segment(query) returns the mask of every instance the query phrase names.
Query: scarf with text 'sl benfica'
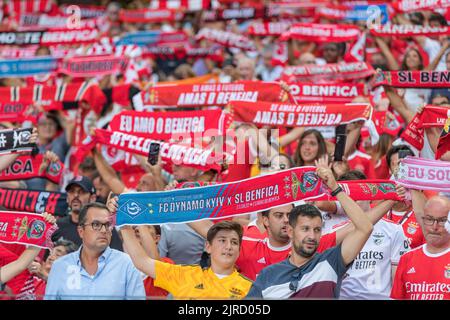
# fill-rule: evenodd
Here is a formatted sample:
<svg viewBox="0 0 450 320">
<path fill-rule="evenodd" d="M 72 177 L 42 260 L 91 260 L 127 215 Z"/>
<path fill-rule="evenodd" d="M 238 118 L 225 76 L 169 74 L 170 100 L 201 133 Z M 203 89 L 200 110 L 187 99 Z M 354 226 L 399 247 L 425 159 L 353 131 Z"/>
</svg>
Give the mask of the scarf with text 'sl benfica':
<svg viewBox="0 0 450 320">
<path fill-rule="evenodd" d="M 175 223 L 182 223 L 204 219 L 215 219 L 229 217 L 268 209 L 302 200 L 330 199 L 329 190 L 315 172 L 316 168 L 311 166 L 300 167 L 229 183 L 218 184 L 194 188 L 185 188 L 162 192 L 142 192 L 124 193 L 119 196 L 117 216 L 117 225 L 129 225 Z M 399 200 L 395 190 L 395 185 L 390 181 L 370 181 L 347 181 L 341 182 L 345 191 L 350 193 L 356 199 L 386 199 Z"/>
<path fill-rule="evenodd" d="M 91 56 L 78 56 L 69 58 L 66 60 L 64 60 L 61 66 L 58 71 L 65 74 L 69 75 L 73 77 L 91 77 L 100 76 L 117 73 L 124 69 L 128 63 L 128 59 L 124 57 L 117 57 L 113 55 L 93 55 Z"/>
<path fill-rule="evenodd" d="M 407 188 L 422 190 L 429 190 L 445 192 L 450 192 L 450 162 L 446 161 L 434 160 L 408 156 L 401 160 L 396 177 L 396 181 Z"/>
<path fill-rule="evenodd" d="M 54 192 L 39 190 L 16 189 L 0 188 L 0 205 L 9 210 L 18 211 L 22 211 L 34 213 L 40 213 L 47 212 L 56 216 L 64 216 L 67 211 L 68 205 L 66 199 L 66 193 Z"/>
<path fill-rule="evenodd" d="M 446 0 L 434 0 L 430 1 L 412 0 L 400 0 L 390 4 L 390 6 L 398 12 L 411 12 L 425 10 L 433 10 L 442 8 L 446 8 L 450 6 L 450 2 Z"/>
<path fill-rule="evenodd" d="M 360 36 L 360 31 L 358 27 L 351 25 L 322 24 L 302 23 L 298 23 L 291 26 L 287 32 L 283 33 L 280 40 L 284 41 L 291 39 L 301 40 L 315 42 L 344 42 L 357 40 Z"/>
<path fill-rule="evenodd" d="M 232 120 L 230 116 L 222 110 L 205 110 L 187 111 L 165 112 L 141 112 L 125 110 L 114 116 L 109 125 L 112 131 L 117 131 L 134 135 L 147 137 L 155 140 L 174 141 L 180 137 L 193 137 L 194 135 L 203 136 L 223 136 L 231 124 Z"/>
<path fill-rule="evenodd" d="M 0 45 L 31 45 L 36 44 L 45 46 L 61 44 L 69 45 L 96 42 L 99 34 L 98 28 L 84 28 L 82 29 L 65 29 L 55 30 L 39 31 L 17 32 L 12 32 L 6 31 L 0 32 Z"/>
<path fill-rule="evenodd" d="M 321 65 L 293 66 L 285 68 L 281 77 L 281 80 L 289 83 L 302 82 L 307 82 L 326 81 L 331 82 L 345 80 L 351 80 L 362 79 L 373 75 L 375 71 L 372 66 L 364 62 L 353 62 L 351 63 L 342 63 Z"/>
<path fill-rule="evenodd" d="M 122 9 L 119 13 L 119 20 L 124 22 L 131 23 L 157 23 L 171 21 L 180 21 L 184 18 L 184 14 L 181 10 L 167 9 L 140 9 L 126 10 Z"/>
<path fill-rule="evenodd" d="M 438 160 L 448 151 L 450 151 L 450 115 L 448 115 L 448 118 L 441 133 L 437 147 L 436 158 Z"/>
<path fill-rule="evenodd" d="M 30 143 L 30 139 L 32 134 L 32 128 L 25 129 L 20 129 L 0 130 L 0 155 L 15 153 L 27 153 L 32 151 L 35 144 Z"/>
<path fill-rule="evenodd" d="M 195 38 L 197 40 L 202 40 L 204 39 L 213 42 L 217 43 L 225 47 L 239 48 L 239 49 L 251 51 L 256 51 L 256 47 L 253 41 L 246 37 L 242 35 L 230 32 L 218 30 L 207 28 L 202 28 L 197 34 Z"/>
<path fill-rule="evenodd" d="M 30 245 L 36 246 L 42 248 L 51 248 L 51 235 L 58 229 L 57 225 L 46 222 L 42 215 L 30 213 L 9 211 L 0 211 L 0 236 L 0 242 Z"/>
<path fill-rule="evenodd" d="M 323 83 L 318 84 L 312 83 L 290 83 L 289 85 L 291 94 L 296 104 L 308 102 L 326 102 L 330 103 L 335 102 L 351 102 L 355 97 L 364 95 L 364 84 L 360 83 L 354 84 L 345 84 Z"/>
<path fill-rule="evenodd" d="M 59 184 L 64 166 L 63 163 L 58 160 L 57 162 L 51 162 L 48 167 L 44 172 L 40 173 L 39 170 L 41 166 L 44 159 L 42 154 L 39 154 L 33 157 L 31 156 L 20 156 L 7 168 L 0 172 L 0 181 L 18 180 L 35 178 L 40 177 L 47 179 L 56 184 Z"/>
<path fill-rule="evenodd" d="M 216 158 L 212 149 L 201 149 L 174 143 L 161 142 L 159 141 L 144 137 L 120 132 L 114 132 L 102 129 L 95 129 L 95 136 L 94 138 L 96 142 L 117 148 L 117 149 L 136 154 L 148 156 L 149 152 L 150 144 L 154 142 L 160 143 L 160 154 L 162 161 L 179 165 L 192 167 L 207 171 L 213 169 L 221 173 L 221 166 L 218 162 L 223 159 L 216 159 Z"/>
<path fill-rule="evenodd" d="M 374 24 L 370 30 L 370 32 L 373 36 L 384 37 L 388 36 L 405 37 L 418 36 L 420 35 L 425 36 L 450 35 L 450 28 L 447 26 L 442 26 L 436 27 L 416 25 L 382 25 Z"/>
<path fill-rule="evenodd" d="M 371 82 L 372 87 L 383 85 L 399 88 L 450 88 L 450 71 L 386 71 L 388 72 L 383 71 L 378 73 Z"/>
<path fill-rule="evenodd" d="M 48 105 L 52 103 L 53 107 L 65 109 L 77 108 L 78 102 L 81 101 L 86 101 L 92 108 L 100 113 L 101 110 L 106 101 L 105 95 L 97 84 L 86 82 L 78 83 L 65 84 L 54 86 L 37 85 L 25 87 L 0 87 L 0 102 L 5 103 L 15 102 L 30 103 L 36 102 Z"/>
<path fill-rule="evenodd" d="M 449 115 L 449 108 L 430 105 L 424 108 L 421 114 L 416 114 L 401 135 L 403 139 L 417 149 L 422 150 L 424 142 L 424 129 L 429 128 L 436 127 L 440 128 L 444 126 Z"/>
<path fill-rule="evenodd" d="M 335 126 L 361 120 L 367 120 L 371 118 L 372 108 L 371 104 L 348 104 L 296 105 L 261 102 L 248 102 L 232 101 L 229 105 L 231 114 L 236 122 L 246 122 L 255 124 L 261 126 L 272 125 L 284 127 L 321 126 Z"/>
<path fill-rule="evenodd" d="M 202 19 L 206 22 L 216 21 L 221 20 L 221 21 L 226 20 L 239 20 L 258 19 L 266 17 L 266 8 L 263 6 L 254 4 L 256 5 L 252 7 L 228 8 L 227 9 L 209 10 L 203 11 Z"/>
<path fill-rule="evenodd" d="M 274 22 L 254 22 L 250 25 L 247 33 L 250 35 L 257 36 L 280 36 L 289 29 L 289 27 L 294 23 L 287 21 L 276 21 Z"/>
<path fill-rule="evenodd" d="M 147 90 L 140 93 L 143 105 L 157 107 L 192 107 L 215 106 L 225 106 L 230 100 L 246 101 L 250 101 L 254 102 L 258 101 L 279 102 L 283 102 L 291 99 L 290 95 L 281 87 L 279 83 L 273 82 L 246 81 L 226 84 L 203 84 L 181 85 L 157 85 Z"/>
</svg>

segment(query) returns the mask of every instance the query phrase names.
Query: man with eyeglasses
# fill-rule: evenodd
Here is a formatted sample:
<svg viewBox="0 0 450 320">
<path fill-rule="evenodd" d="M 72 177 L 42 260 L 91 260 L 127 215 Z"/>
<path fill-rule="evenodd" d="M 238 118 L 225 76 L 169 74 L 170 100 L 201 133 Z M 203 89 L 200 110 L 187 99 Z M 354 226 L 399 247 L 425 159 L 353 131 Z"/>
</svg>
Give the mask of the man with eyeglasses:
<svg viewBox="0 0 450 320">
<path fill-rule="evenodd" d="M 134 266 L 130 257 L 126 254 L 109 247 L 111 241 L 113 226 L 110 212 L 104 204 L 94 202 L 86 205 L 79 212 L 78 232 L 82 242 L 80 249 L 55 261 L 49 274 L 45 295 L 45 300 L 69 300 L 94 299 L 98 300 L 133 299 L 145 299 L 143 281 L 139 272 Z"/>
<path fill-rule="evenodd" d="M 68 208 L 69 208 L 69 214 L 57 221 L 58 229 L 52 236 L 52 241 L 55 242 L 61 239 L 69 240 L 73 242 L 78 246 L 83 242 L 78 233 L 79 213 L 83 206 L 96 200 L 96 191 L 90 179 L 84 176 L 77 176 L 70 181 L 66 187 Z M 116 230 L 113 228 L 112 233 L 111 248 L 118 250 L 123 251 L 121 240 Z"/>
<path fill-rule="evenodd" d="M 435 196 L 429 199 L 423 207 L 424 198 L 419 191 L 411 190 L 412 195 L 414 210 L 418 215 L 424 235 L 426 240 L 425 244 L 405 254 L 400 258 L 391 293 L 391 298 L 396 299 L 423 300 L 450 300 L 450 234 L 445 227 L 450 210 L 450 200 L 443 196 Z"/>
</svg>

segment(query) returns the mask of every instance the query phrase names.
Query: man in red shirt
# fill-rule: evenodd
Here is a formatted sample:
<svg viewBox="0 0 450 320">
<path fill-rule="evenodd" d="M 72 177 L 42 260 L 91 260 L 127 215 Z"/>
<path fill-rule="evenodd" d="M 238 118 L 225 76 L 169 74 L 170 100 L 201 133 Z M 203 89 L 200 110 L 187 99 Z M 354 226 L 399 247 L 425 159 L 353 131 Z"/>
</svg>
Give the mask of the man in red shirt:
<svg viewBox="0 0 450 320">
<path fill-rule="evenodd" d="M 416 212 L 420 212 L 422 228 L 427 243 L 405 254 L 400 258 L 391 293 L 391 298 L 396 299 L 425 300 L 450 300 L 450 235 L 445 228 L 445 224 L 448 218 L 448 214 L 450 210 L 450 200 L 442 196 L 436 196 L 428 200 L 422 210 L 419 208 L 414 208 Z M 414 206 L 421 201 L 419 191 L 412 191 Z"/>
</svg>

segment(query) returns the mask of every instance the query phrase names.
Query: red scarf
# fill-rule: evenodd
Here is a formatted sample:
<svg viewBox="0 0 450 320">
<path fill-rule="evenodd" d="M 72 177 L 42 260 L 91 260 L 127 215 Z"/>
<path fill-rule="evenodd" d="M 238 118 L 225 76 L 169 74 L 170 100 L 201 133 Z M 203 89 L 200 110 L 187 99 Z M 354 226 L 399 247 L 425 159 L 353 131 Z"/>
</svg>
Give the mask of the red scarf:
<svg viewBox="0 0 450 320">
<path fill-rule="evenodd" d="M 447 26 L 434 27 L 417 25 L 388 25 L 390 24 L 382 25 L 374 24 L 370 30 L 370 33 L 374 36 L 382 37 L 391 36 L 397 36 L 408 37 L 421 35 L 425 36 L 450 35 L 450 28 Z"/>
<path fill-rule="evenodd" d="M 140 93 L 143 106 L 180 107 L 226 106 L 231 100 L 248 101 L 258 101 L 281 102 L 288 100 L 290 98 L 288 93 L 282 89 L 279 83 L 271 82 L 249 81 L 244 81 L 226 84 L 202 84 L 170 85 L 158 85 Z"/>
<path fill-rule="evenodd" d="M 297 82 L 306 82 L 329 81 L 336 81 L 362 79 L 368 77 L 374 74 L 375 72 L 371 65 L 364 62 L 354 62 L 350 63 L 344 63 L 307 66 L 293 66 L 285 68 L 285 69 L 280 79 L 289 83 Z"/>
<path fill-rule="evenodd" d="M 390 200 L 401 201 L 395 189 L 396 183 L 392 181 L 388 180 L 354 180 L 350 181 L 339 181 L 338 183 L 343 189 L 345 193 L 349 196 L 355 201 L 363 201 Z M 329 189 L 329 193 L 323 195 L 322 198 L 316 199 L 316 201 L 335 201 L 336 197 L 331 197 L 331 192 Z"/>
<path fill-rule="evenodd" d="M 308 41 L 313 42 L 341 42 L 352 41 L 357 40 L 360 36 L 360 31 L 358 27 L 350 25 L 322 24 L 300 23 L 291 26 L 287 32 L 283 33 L 281 40 L 285 40 L 292 39 Z"/>
<path fill-rule="evenodd" d="M 280 36 L 289 29 L 289 28 L 292 24 L 291 22 L 285 21 L 277 21 L 275 22 L 255 22 L 251 24 L 248 30 L 248 34 L 250 35 L 257 36 Z"/>
<path fill-rule="evenodd" d="M 20 156 L 7 168 L 0 172 L 0 180 L 16 180 L 29 179 L 37 177 L 45 178 L 51 181 L 56 184 L 59 184 L 64 166 L 60 161 L 52 163 L 51 162 L 46 171 L 40 173 L 39 169 L 43 161 L 43 154 L 39 154 L 34 157 L 30 156 Z"/>
<path fill-rule="evenodd" d="M 195 59 L 202 58 L 207 58 L 220 63 L 224 61 L 222 49 L 211 47 L 213 48 L 195 48 L 187 47 L 158 46 L 160 45 L 146 48 L 142 56 L 145 57 L 164 59 L 176 59 L 191 58 Z"/>
<path fill-rule="evenodd" d="M 160 151 L 161 159 L 166 162 L 197 168 L 201 170 L 208 170 L 213 169 L 219 172 L 221 171 L 221 166 L 218 161 L 214 155 L 213 150 L 200 149 L 173 143 L 161 142 L 156 141 L 149 138 L 140 137 L 135 135 L 127 134 L 119 132 L 113 132 L 101 129 L 96 129 L 95 139 L 99 143 L 114 147 L 120 150 L 123 150 L 132 153 L 148 156 L 150 144 L 153 142 L 157 142 L 161 144 Z"/>
<path fill-rule="evenodd" d="M 207 28 L 203 28 L 196 34 L 196 40 L 203 40 L 203 39 L 211 41 L 217 43 L 226 47 L 231 47 L 238 48 L 243 50 L 256 51 L 255 43 L 248 38 L 239 34 L 234 33 L 230 32 L 212 29 Z"/>
<path fill-rule="evenodd" d="M 42 215 L 22 212 L 18 212 L 0 211 L 0 236 L 0 242 L 30 245 L 36 246 L 42 248 L 52 248 L 51 236 L 58 228 L 56 224 L 51 224 L 45 221 Z"/>
<path fill-rule="evenodd" d="M 96 55 L 92 56 L 80 56 L 72 57 L 64 61 L 62 65 L 59 69 L 59 72 L 69 75 L 73 77 L 91 77 L 100 76 L 117 73 L 124 69 L 128 62 L 127 58 L 123 57 L 117 57 L 113 55 Z"/>
<path fill-rule="evenodd" d="M 184 14 L 181 10 L 165 9 L 136 9 L 134 10 L 121 10 L 119 14 L 119 18 L 122 22 L 133 23 L 160 23 L 170 21 L 180 21 L 184 18 Z"/>
<path fill-rule="evenodd" d="M 81 29 L 56 29 L 44 31 L 14 32 L 0 32 L 0 45 L 31 45 L 36 44 L 44 46 L 57 45 L 57 44 L 68 45 L 96 42 L 99 34 L 97 28 L 85 28 Z"/>
<path fill-rule="evenodd" d="M 423 0 L 400 0 L 389 4 L 398 12 L 411 12 L 425 10 L 433 10 L 441 8 L 447 8 L 450 4 L 448 1 L 444 0 L 422 1 Z"/>
<path fill-rule="evenodd" d="M 240 102 L 234 101 L 230 103 L 231 110 L 230 111 L 236 122 L 247 122 L 262 126 L 269 125 L 283 127 L 320 126 L 334 126 L 351 122 L 370 119 L 372 110 L 371 104 L 333 104 L 311 105 L 293 105 L 262 102 Z"/>
<path fill-rule="evenodd" d="M 450 71 L 391 71 L 389 72 L 382 72 L 378 73 L 376 77 L 371 81 L 371 86 L 374 87 L 382 85 L 390 86 L 400 88 L 446 88 L 450 87 Z"/>
<path fill-rule="evenodd" d="M 290 92 L 296 103 L 315 102 L 327 102 L 332 103 L 341 102 L 351 102 L 356 97 L 364 94 L 364 84 L 360 83 L 356 84 L 345 84 L 323 83 L 318 84 L 312 83 L 289 83 Z"/>
<path fill-rule="evenodd" d="M 440 137 L 438 144 L 436 155 L 436 159 L 438 160 L 448 151 L 450 151 L 450 116 L 449 116 L 445 124 Z"/>
<path fill-rule="evenodd" d="M 203 11 L 203 15 L 202 17 L 203 21 L 209 22 L 213 21 L 222 20 L 234 20 L 232 19 L 241 20 L 258 19 L 266 17 L 266 11 L 264 6 L 258 5 L 254 5 L 256 6 L 250 7 L 230 8 L 226 9 L 212 10 Z"/>
<path fill-rule="evenodd" d="M 167 141 L 174 140 L 178 137 L 187 137 L 200 136 L 204 137 L 204 134 L 223 136 L 231 124 L 232 120 L 226 113 L 221 110 L 217 110 L 162 112 L 140 112 L 127 110 L 120 113 L 113 117 L 110 123 L 110 127 L 112 131 L 118 131 L 139 136 L 143 136 L 157 140 L 162 140 Z"/>
</svg>

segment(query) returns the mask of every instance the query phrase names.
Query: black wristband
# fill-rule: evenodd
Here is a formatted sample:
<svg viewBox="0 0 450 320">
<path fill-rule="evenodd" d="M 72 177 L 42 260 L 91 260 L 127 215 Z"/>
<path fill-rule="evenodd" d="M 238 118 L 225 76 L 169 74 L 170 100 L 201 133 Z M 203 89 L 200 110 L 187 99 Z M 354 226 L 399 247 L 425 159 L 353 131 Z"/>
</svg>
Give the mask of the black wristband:
<svg viewBox="0 0 450 320">
<path fill-rule="evenodd" d="M 335 197 L 338 193 L 343 192 L 343 190 L 341 186 L 338 186 L 335 190 L 331 192 L 331 196 Z"/>
</svg>

